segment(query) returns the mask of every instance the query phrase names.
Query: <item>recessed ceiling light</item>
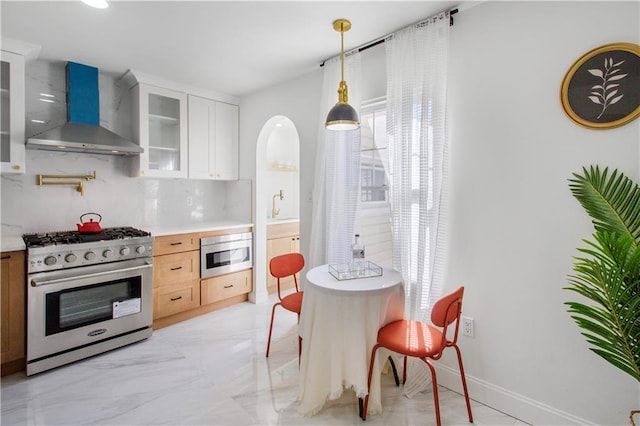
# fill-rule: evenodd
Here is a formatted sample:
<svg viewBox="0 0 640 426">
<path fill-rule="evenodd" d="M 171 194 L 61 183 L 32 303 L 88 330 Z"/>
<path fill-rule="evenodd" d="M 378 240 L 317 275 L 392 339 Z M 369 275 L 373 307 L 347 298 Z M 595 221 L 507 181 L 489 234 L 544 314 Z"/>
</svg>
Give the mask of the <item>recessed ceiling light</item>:
<svg viewBox="0 0 640 426">
<path fill-rule="evenodd" d="M 103 9 L 108 7 L 108 4 L 106 0 L 82 0 L 82 2 L 92 7 L 96 8 Z"/>
</svg>

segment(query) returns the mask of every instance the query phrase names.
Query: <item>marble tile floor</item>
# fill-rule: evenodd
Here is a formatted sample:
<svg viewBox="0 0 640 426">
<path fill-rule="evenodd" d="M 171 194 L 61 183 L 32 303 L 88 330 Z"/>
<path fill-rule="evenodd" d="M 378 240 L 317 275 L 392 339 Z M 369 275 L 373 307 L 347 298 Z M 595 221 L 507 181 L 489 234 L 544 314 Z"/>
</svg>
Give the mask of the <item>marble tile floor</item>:
<svg viewBox="0 0 640 426">
<path fill-rule="evenodd" d="M 279 308 L 276 317 L 270 357 L 265 358 L 266 339 L 273 298 L 269 303 L 259 304 L 244 303 L 158 330 L 147 340 L 27 378 L 23 372 L 1 378 L 1 402 L 0 425 L 325 425 L 394 425 L 435 424 L 431 392 L 409 399 L 403 396 L 401 387 L 396 387 L 391 375 L 383 376 L 382 402 L 383 414 L 369 416 L 365 423 L 358 416 L 357 400 L 353 392 L 347 390 L 340 399 L 329 402 L 321 412 L 312 417 L 304 417 L 297 413 L 298 364 L 297 353 L 296 316 Z M 468 425 L 463 396 L 441 387 L 440 398 L 442 420 L 445 425 Z M 521 425 L 525 423 L 473 401 L 474 425 Z"/>
</svg>

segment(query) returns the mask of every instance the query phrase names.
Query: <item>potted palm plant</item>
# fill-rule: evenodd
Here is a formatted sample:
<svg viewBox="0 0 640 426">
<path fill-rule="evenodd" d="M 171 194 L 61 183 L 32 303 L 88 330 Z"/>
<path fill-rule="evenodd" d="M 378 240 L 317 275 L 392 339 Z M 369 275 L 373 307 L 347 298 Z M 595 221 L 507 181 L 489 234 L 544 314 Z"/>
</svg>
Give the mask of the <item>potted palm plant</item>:
<svg viewBox="0 0 640 426">
<path fill-rule="evenodd" d="M 575 258 L 574 269 L 575 274 L 569 277 L 570 286 L 565 288 L 582 296 L 588 301 L 566 301 L 570 315 L 581 329 L 593 352 L 640 382 L 640 186 L 616 170 L 609 174 L 608 168 L 602 170 L 597 166 L 591 166 L 588 170 L 584 167 L 582 174 L 574 173 L 569 185 L 572 193 L 592 219 L 595 230 L 592 240 L 584 240 L 587 246 L 579 249 L 580 255 Z M 630 413 L 630 423 L 635 426 L 634 415 L 640 412 L 635 410 Z"/>
</svg>

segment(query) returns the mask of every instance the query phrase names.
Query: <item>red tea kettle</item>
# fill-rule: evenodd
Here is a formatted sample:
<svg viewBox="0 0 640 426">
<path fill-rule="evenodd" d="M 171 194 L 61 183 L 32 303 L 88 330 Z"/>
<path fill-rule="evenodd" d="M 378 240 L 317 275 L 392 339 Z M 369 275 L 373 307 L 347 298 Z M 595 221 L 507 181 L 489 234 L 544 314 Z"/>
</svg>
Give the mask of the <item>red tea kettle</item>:
<svg viewBox="0 0 640 426">
<path fill-rule="evenodd" d="M 81 224 L 77 224 L 78 232 L 88 234 L 93 234 L 102 232 L 102 229 L 99 223 L 101 222 L 102 218 L 101 214 L 95 213 L 86 213 L 80 216 Z M 100 219 L 96 222 L 91 217 L 88 222 L 82 222 L 84 217 L 90 215 L 95 215 Z"/>
</svg>

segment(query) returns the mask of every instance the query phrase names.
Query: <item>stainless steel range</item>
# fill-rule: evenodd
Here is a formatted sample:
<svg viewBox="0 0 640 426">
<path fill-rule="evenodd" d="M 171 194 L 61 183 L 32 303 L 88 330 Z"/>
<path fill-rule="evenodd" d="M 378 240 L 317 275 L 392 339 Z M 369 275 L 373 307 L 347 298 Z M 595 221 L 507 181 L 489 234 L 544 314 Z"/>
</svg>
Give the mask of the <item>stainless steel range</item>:
<svg viewBox="0 0 640 426">
<path fill-rule="evenodd" d="M 105 228 L 99 233 L 85 234 L 75 231 L 23 235 L 27 250 L 27 376 L 148 338 L 152 334 L 153 308 L 152 295 L 153 285 L 152 258 L 153 238 L 150 233 L 129 227 Z"/>
</svg>

